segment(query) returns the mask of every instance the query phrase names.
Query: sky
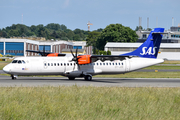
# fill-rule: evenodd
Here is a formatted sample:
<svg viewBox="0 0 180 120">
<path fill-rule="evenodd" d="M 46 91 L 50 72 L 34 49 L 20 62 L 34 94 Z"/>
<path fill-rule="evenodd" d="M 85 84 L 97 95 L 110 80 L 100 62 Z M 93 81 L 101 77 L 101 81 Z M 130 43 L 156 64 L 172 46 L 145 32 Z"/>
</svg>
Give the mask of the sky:
<svg viewBox="0 0 180 120">
<path fill-rule="evenodd" d="M 67 28 L 73 30 L 77 28 L 84 30 L 88 30 L 87 24 L 89 20 L 93 25 L 90 26 L 90 31 L 96 30 L 100 28 L 104 28 L 110 24 L 114 24 L 118 23 L 135 30 L 136 26 L 139 26 L 139 17 L 143 18 L 142 19 L 142 27 L 146 29 L 147 27 L 147 18 L 149 18 L 149 28 L 162 27 L 166 29 L 166 30 L 170 28 L 173 23 L 176 27 L 180 22 L 180 0 L 0 0 L 0 29 L 4 28 L 13 24 L 23 24 L 28 26 L 35 25 L 43 24 L 45 26 L 50 23 L 54 23 L 63 24 L 67 26 Z M 172 18 L 175 20 L 172 23 Z"/>
</svg>

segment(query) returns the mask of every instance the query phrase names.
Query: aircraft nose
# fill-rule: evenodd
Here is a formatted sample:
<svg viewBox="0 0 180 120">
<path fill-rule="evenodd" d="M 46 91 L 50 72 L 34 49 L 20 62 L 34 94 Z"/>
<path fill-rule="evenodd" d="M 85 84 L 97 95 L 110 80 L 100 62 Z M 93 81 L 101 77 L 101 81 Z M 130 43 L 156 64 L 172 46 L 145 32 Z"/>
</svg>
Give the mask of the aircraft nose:
<svg viewBox="0 0 180 120">
<path fill-rule="evenodd" d="M 9 73 L 10 71 L 10 70 L 9 66 L 5 66 L 3 69 L 3 70 L 5 73 Z"/>
</svg>

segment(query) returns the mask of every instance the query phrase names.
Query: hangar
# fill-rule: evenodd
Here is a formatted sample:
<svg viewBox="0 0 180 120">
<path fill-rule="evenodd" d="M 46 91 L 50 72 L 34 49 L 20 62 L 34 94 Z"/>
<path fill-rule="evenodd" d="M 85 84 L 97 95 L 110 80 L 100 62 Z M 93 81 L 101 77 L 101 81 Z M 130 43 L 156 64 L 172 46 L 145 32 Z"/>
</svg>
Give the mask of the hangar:
<svg viewBox="0 0 180 120">
<path fill-rule="evenodd" d="M 44 49 L 47 53 L 48 52 L 62 53 L 63 49 L 74 49 L 72 48 L 84 49 L 86 52 L 86 54 L 92 54 L 92 46 L 86 47 L 86 41 L 78 42 L 76 44 L 76 41 L 66 41 L 62 40 L 58 41 L 50 41 L 52 40 L 46 41 L 33 40 L 18 38 L 12 38 L 8 39 L 4 38 L 1 38 L 0 41 L 0 54 L 5 55 L 22 56 L 39 56 L 39 54 L 30 52 L 26 52 L 26 50 L 33 50 L 37 51 L 38 50 L 43 51 Z"/>
<path fill-rule="evenodd" d="M 22 56 L 36 56 L 37 54 L 37 56 L 40 54 L 30 52 L 26 52 L 26 50 L 33 50 L 37 51 L 38 50 L 43 51 L 44 47 L 46 52 L 56 52 L 60 53 L 62 50 L 63 49 L 68 48 L 72 48 L 73 46 L 74 45 L 70 42 L 64 41 L 50 42 L 52 41 L 38 41 L 26 39 L 0 39 L 0 45 L 1 45 L 0 49 L 2 54 L 5 55 Z"/>
<path fill-rule="evenodd" d="M 11 40 L 7 39 L 5 42 L 4 39 L 0 39 L 0 54 L 5 55 L 10 54 L 8 55 L 23 56 L 25 52 L 23 51 L 25 50 L 24 47 L 25 45 L 24 42 L 25 44 L 24 40 L 18 40 L 18 41 L 14 39 L 15 40 Z"/>
<path fill-rule="evenodd" d="M 4 42 L 0 42 L 0 54 L 3 54 L 4 52 Z"/>
<path fill-rule="evenodd" d="M 158 56 L 159 59 L 176 60 L 180 60 L 180 43 L 161 43 Z M 105 46 L 105 51 L 111 51 L 111 54 L 114 55 L 118 55 L 126 53 L 133 51 L 139 47 L 142 43 L 124 43 L 112 42 L 108 42 Z"/>
</svg>

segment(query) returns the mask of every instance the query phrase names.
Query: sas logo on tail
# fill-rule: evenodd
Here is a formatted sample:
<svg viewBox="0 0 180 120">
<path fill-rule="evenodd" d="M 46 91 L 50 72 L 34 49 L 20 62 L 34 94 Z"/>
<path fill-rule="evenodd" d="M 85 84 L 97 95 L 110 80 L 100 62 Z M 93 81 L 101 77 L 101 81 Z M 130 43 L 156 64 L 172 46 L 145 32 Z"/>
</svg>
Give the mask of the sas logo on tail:
<svg viewBox="0 0 180 120">
<path fill-rule="evenodd" d="M 151 55 L 155 55 L 156 51 L 155 49 L 158 47 L 151 48 L 153 47 L 149 47 L 149 49 L 146 48 L 148 47 L 143 47 L 142 50 L 143 53 L 139 53 L 142 55 L 148 55 L 146 54 Z M 153 50 L 153 51 L 152 52 L 152 50 Z"/>
</svg>

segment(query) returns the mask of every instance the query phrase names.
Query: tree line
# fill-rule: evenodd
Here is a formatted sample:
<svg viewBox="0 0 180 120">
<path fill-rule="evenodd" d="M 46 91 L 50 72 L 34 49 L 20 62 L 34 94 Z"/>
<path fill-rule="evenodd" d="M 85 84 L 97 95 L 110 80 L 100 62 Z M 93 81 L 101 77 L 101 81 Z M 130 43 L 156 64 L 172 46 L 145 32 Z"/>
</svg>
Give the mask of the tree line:
<svg viewBox="0 0 180 120">
<path fill-rule="evenodd" d="M 66 40 L 72 40 L 79 41 L 86 40 L 87 34 L 88 36 L 88 31 L 83 30 L 76 28 L 78 29 L 72 30 L 68 29 L 65 25 L 61 24 L 63 25 L 52 23 L 49 24 L 45 26 L 41 24 L 36 26 L 35 25 L 29 26 L 31 27 L 21 24 L 14 24 L 11 26 L 5 27 L 7 28 L 0 29 L 0 37 L 8 38 L 13 37 L 42 37 L 46 38 L 46 40 L 50 39 L 59 40 L 57 39 Z"/>
<path fill-rule="evenodd" d="M 83 41 L 87 41 L 87 46 L 93 46 L 93 53 L 102 54 L 102 51 L 99 50 L 104 50 L 104 46 L 105 46 L 107 42 L 136 42 L 138 38 L 136 31 L 137 30 L 140 28 L 136 27 L 136 30 L 132 30 L 131 28 L 123 26 L 122 24 L 111 24 L 107 26 L 103 29 L 101 28 L 91 32 L 79 29 L 72 30 L 68 29 L 65 25 L 61 24 L 63 25 L 52 23 L 49 24 L 45 26 L 41 25 L 41 24 L 36 26 L 34 25 L 33 25 L 29 27 L 25 25 L 21 24 L 14 24 L 11 26 L 5 27 L 7 28 L 0 29 L 0 37 L 8 38 L 13 37 L 44 37 L 48 40 L 49 39 L 60 40 L 66 40 Z M 106 54 L 107 53 L 103 53 L 104 54 Z"/>
</svg>

